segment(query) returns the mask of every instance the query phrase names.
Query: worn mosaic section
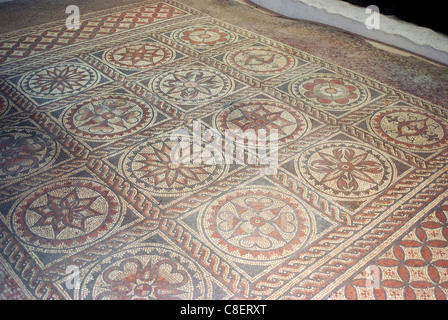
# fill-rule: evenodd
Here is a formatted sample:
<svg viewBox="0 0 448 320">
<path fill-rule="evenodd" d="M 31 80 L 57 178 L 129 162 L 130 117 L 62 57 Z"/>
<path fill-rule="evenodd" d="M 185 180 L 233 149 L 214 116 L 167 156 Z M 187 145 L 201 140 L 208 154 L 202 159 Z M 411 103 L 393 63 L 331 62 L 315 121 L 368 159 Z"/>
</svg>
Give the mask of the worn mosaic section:
<svg viewBox="0 0 448 320">
<path fill-rule="evenodd" d="M 20 282 L 22 294 L 13 292 L 19 286 L 11 276 L 2 277 L 3 299 L 31 297 L 38 299 L 443 299 L 448 295 L 447 267 L 448 114 L 445 109 L 283 44 L 210 17 L 174 1 L 165 0 L 126 6 L 106 16 L 88 15 L 77 32 L 57 23 L 0 37 L 0 243 L 2 260 Z M 224 134 L 228 130 L 278 130 L 278 166 L 276 174 L 260 174 L 261 163 L 172 162 L 171 153 L 177 142 L 170 138 L 178 128 L 192 136 L 198 122 L 202 130 Z M 79 270 L 79 280 L 73 285 L 72 268 Z"/>
</svg>

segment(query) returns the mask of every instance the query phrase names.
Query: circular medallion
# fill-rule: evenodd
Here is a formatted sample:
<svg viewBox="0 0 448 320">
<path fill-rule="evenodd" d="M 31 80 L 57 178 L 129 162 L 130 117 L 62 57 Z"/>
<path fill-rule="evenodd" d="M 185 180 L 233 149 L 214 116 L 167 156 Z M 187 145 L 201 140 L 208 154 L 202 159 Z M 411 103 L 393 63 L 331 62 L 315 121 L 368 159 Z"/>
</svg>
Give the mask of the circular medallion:
<svg viewBox="0 0 448 320">
<path fill-rule="evenodd" d="M 53 139 L 44 133 L 33 129 L 21 129 L 2 129 L 0 136 L 0 179 L 4 180 L 15 179 L 41 170 L 53 162 L 58 152 L 57 146 Z"/>
<path fill-rule="evenodd" d="M 257 47 L 249 47 L 229 53 L 225 58 L 226 62 L 244 73 L 257 74 L 261 75 L 266 74 L 270 75 L 284 72 L 291 69 L 295 64 L 295 60 L 292 56 L 277 50 L 271 48 Z"/>
<path fill-rule="evenodd" d="M 176 252 L 161 245 L 143 245 L 115 253 L 100 260 L 88 271 L 81 284 L 81 289 L 76 289 L 75 296 L 83 300 L 198 300 L 209 299 L 209 283 L 194 262 Z"/>
<path fill-rule="evenodd" d="M 58 64 L 39 69 L 28 73 L 20 79 L 20 87 L 25 93 L 37 98 L 43 98 L 50 99 L 67 97 L 85 90 L 93 86 L 98 83 L 100 77 L 97 71 L 91 67 L 87 65 L 79 63 L 58 63 Z"/>
<path fill-rule="evenodd" d="M 142 101 L 131 96 L 122 94 L 118 95 L 104 95 L 87 100 L 68 109 L 63 120 L 64 125 L 68 130 L 76 135 L 95 140 L 113 139 L 131 134 L 151 123 L 154 113 L 150 106 Z"/>
<path fill-rule="evenodd" d="M 188 46 L 192 46 L 196 48 L 210 48 L 219 45 L 229 43 L 233 43 L 237 39 L 236 35 L 223 28 L 208 26 L 201 26 L 199 27 L 190 27 L 184 28 L 177 30 L 174 34 L 174 39 L 177 41 L 187 45 Z"/>
<path fill-rule="evenodd" d="M 444 119 L 439 117 L 424 110 L 415 108 L 397 106 L 384 109 L 378 112 L 371 117 L 370 124 L 372 131 L 377 135 L 387 141 L 402 147 L 416 151 L 431 151 L 437 149 L 445 148 L 448 144 L 448 122 Z"/>
<path fill-rule="evenodd" d="M 264 138 L 259 136 L 259 130 L 264 130 L 268 136 L 271 130 L 276 130 L 278 134 L 278 143 L 283 144 L 296 139 L 303 135 L 307 130 L 309 126 L 308 122 L 302 114 L 291 107 L 283 104 L 272 102 L 268 100 L 253 100 L 248 102 L 237 104 L 220 112 L 216 118 L 216 127 L 224 134 L 226 130 L 236 131 L 240 130 L 244 132 L 252 129 L 259 138 Z"/>
<path fill-rule="evenodd" d="M 233 84 L 229 77 L 212 69 L 201 68 L 197 67 L 192 68 L 176 70 L 163 73 L 154 79 L 152 83 L 152 89 L 160 96 L 170 102 L 184 104 L 186 105 L 191 104 L 208 103 L 225 96 L 231 91 Z"/>
<path fill-rule="evenodd" d="M 330 195 L 345 199 L 346 198 L 356 198 L 378 194 L 387 188 L 393 180 L 396 170 L 394 164 L 381 154 L 374 149 L 358 143 L 348 142 L 341 143 L 337 142 L 331 142 L 318 145 L 303 152 L 296 163 L 296 169 L 302 176 L 304 180 L 318 190 Z"/>
<path fill-rule="evenodd" d="M 311 222 L 307 212 L 299 202 L 287 194 L 265 188 L 253 187 L 249 189 L 236 190 L 220 197 L 214 201 L 205 209 L 200 218 L 204 234 L 212 244 L 223 252 L 237 258 L 252 261 L 274 260 L 286 257 L 305 245 L 311 232 Z"/>
<path fill-rule="evenodd" d="M 130 151 L 125 157 L 123 163 L 123 170 L 126 176 L 134 183 L 140 186 L 145 190 L 160 195 L 170 196 L 177 194 L 183 194 L 196 191 L 204 188 L 213 182 L 218 180 L 225 170 L 225 166 L 216 164 L 205 164 L 202 158 L 202 149 L 196 152 L 194 150 L 188 161 L 172 161 L 172 156 L 179 146 L 176 141 L 159 141 L 154 143 L 138 146 Z"/>
<path fill-rule="evenodd" d="M 175 55 L 172 49 L 166 46 L 145 42 L 139 43 L 129 44 L 108 50 L 105 54 L 105 59 L 112 64 L 118 67 L 126 69 L 137 69 L 148 68 L 164 64 L 172 60 Z"/>
<path fill-rule="evenodd" d="M 25 197 L 14 211 L 12 217 L 12 225 L 16 235 L 23 241 L 36 247 L 57 250 L 66 250 L 95 242 L 109 233 L 119 221 L 121 210 L 118 198 L 107 187 L 95 182 L 81 179 L 57 183 L 53 183 L 41 188 Z"/>
<path fill-rule="evenodd" d="M 323 109 L 342 111 L 347 110 L 361 105 L 367 101 L 369 96 L 369 92 L 367 88 L 361 84 L 351 80 L 334 75 L 328 74 L 318 74 L 306 78 L 302 78 L 292 83 L 291 90 L 298 98 L 304 98 L 310 103 Z"/>
</svg>

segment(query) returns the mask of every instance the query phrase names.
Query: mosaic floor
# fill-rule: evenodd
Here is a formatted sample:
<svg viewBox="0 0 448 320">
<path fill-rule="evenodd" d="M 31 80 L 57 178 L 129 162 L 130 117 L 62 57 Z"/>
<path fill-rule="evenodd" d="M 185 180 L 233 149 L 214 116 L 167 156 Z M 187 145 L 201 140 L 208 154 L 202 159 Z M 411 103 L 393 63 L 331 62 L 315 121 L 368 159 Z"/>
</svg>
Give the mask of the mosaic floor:
<svg viewBox="0 0 448 320">
<path fill-rule="evenodd" d="M 180 3 L 168 0 L 143 2 L 113 11 L 86 15 L 77 31 L 68 30 L 63 24 L 53 23 L 0 36 L 0 297 L 4 299 L 374 299 L 445 299 L 448 294 L 448 110 L 266 37 L 223 22 Z M 238 163 L 204 161 L 177 164 L 170 159 L 177 143 L 171 135 L 181 129 L 192 137 L 199 128 L 205 146 L 212 145 L 211 135 L 225 134 L 226 130 L 250 129 L 258 133 L 274 129 L 278 131 L 278 165 L 272 173 L 262 161 Z"/>
</svg>

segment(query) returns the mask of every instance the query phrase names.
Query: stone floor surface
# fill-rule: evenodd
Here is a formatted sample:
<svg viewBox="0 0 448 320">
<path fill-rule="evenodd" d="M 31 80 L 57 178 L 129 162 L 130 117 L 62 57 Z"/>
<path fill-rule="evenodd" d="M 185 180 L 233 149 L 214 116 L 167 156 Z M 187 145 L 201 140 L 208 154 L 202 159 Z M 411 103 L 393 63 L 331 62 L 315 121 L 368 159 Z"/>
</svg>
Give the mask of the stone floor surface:
<svg viewBox="0 0 448 320">
<path fill-rule="evenodd" d="M 257 299 L 264 300 L 297 299 L 445 299 L 448 294 L 448 147 L 447 74 L 445 66 L 378 48 L 361 38 L 324 25 L 286 19 L 242 1 L 153 0 L 96 2 L 79 1 L 81 24 L 79 30 L 67 30 L 63 0 L 44 13 L 46 2 L 32 3 L 22 1 L 0 4 L 0 119 L 0 299 L 181 299 L 196 300 Z M 228 133 L 249 132 L 256 134 L 246 144 L 233 140 Z M 245 151 L 243 157 L 224 148 L 228 146 Z"/>
</svg>

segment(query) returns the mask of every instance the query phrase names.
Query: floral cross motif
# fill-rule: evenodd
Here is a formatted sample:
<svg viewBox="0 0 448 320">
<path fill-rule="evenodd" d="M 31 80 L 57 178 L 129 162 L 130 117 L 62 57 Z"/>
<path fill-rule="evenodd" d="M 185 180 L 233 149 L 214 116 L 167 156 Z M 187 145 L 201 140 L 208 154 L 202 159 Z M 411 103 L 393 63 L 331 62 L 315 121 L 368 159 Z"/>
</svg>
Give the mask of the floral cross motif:
<svg viewBox="0 0 448 320">
<path fill-rule="evenodd" d="M 90 103 L 78 110 L 74 118 L 77 124 L 78 129 L 94 134 L 98 134 L 102 135 L 121 132 L 131 128 L 138 124 L 142 118 L 143 112 L 139 106 L 133 102 L 122 99 L 110 97 L 106 99 Z"/>
<path fill-rule="evenodd" d="M 295 235 L 298 229 L 297 221 L 291 208 L 285 203 L 280 207 L 271 199 L 263 197 L 247 197 L 238 202 L 232 201 L 226 209 L 218 213 L 218 230 L 222 233 L 228 234 L 227 241 L 235 242 L 240 247 L 252 250 L 269 250 L 287 243 L 293 235 Z"/>
<path fill-rule="evenodd" d="M 138 258 L 129 258 L 122 261 L 118 267 L 109 267 L 103 274 L 103 279 L 107 285 L 107 290 L 97 297 L 97 299 L 105 299 L 109 298 L 114 299 L 124 300 L 139 299 L 137 300 L 178 299 L 183 292 L 182 288 L 188 281 L 188 274 L 183 270 L 179 270 L 176 264 L 170 260 L 162 260 L 156 263 L 148 262 L 145 266 Z"/>
<path fill-rule="evenodd" d="M 352 149 L 336 148 L 330 154 L 323 152 L 318 152 L 321 159 L 312 161 L 311 164 L 311 170 L 325 174 L 321 181 L 323 183 L 336 180 L 337 187 L 341 190 L 357 191 L 359 187 L 359 181 L 363 181 L 372 184 L 378 184 L 369 174 L 377 174 L 383 172 L 383 167 L 377 162 L 366 160 L 368 153 L 366 152 L 358 154 Z"/>
<path fill-rule="evenodd" d="M 11 175 L 15 175 L 33 167 L 40 161 L 39 155 L 46 151 L 46 146 L 44 142 L 37 138 L 29 135 L 25 136 L 16 136 L 12 134 L 7 134 L 0 137 L 0 170 L 6 174 Z"/>
<path fill-rule="evenodd" d="M 167 79 L 162 85 L 170 89 L 167 92 L 168 95 L 178 95 L 182 98 L 193 99 L 201 95 L 211 96 L 213 94 L 212 90 L 221 88 L 221 83 L 215 79 L 218 77 L 215 75 L 205 75 L 204 72 L 188 72 L 184 75 L 176 73 L 171 74 L 174 79 Z"/>
<path fill-rule="evenodd" d="M 306 89 L 305 96 L 309 98 L 313 98 L 317 99 L 319 103 L 328 104 L 334 102 L 338 104 L 347 104 L 350 100 L 355 99 L 359 96 L 355 93 L 356 89 L 354 86 L 345 84 L 344 81 L 336 79 L 329 80 L 325 79 L 317 79 L 311 83 L 307 83 L 302 86 Z"/>
</svg>

